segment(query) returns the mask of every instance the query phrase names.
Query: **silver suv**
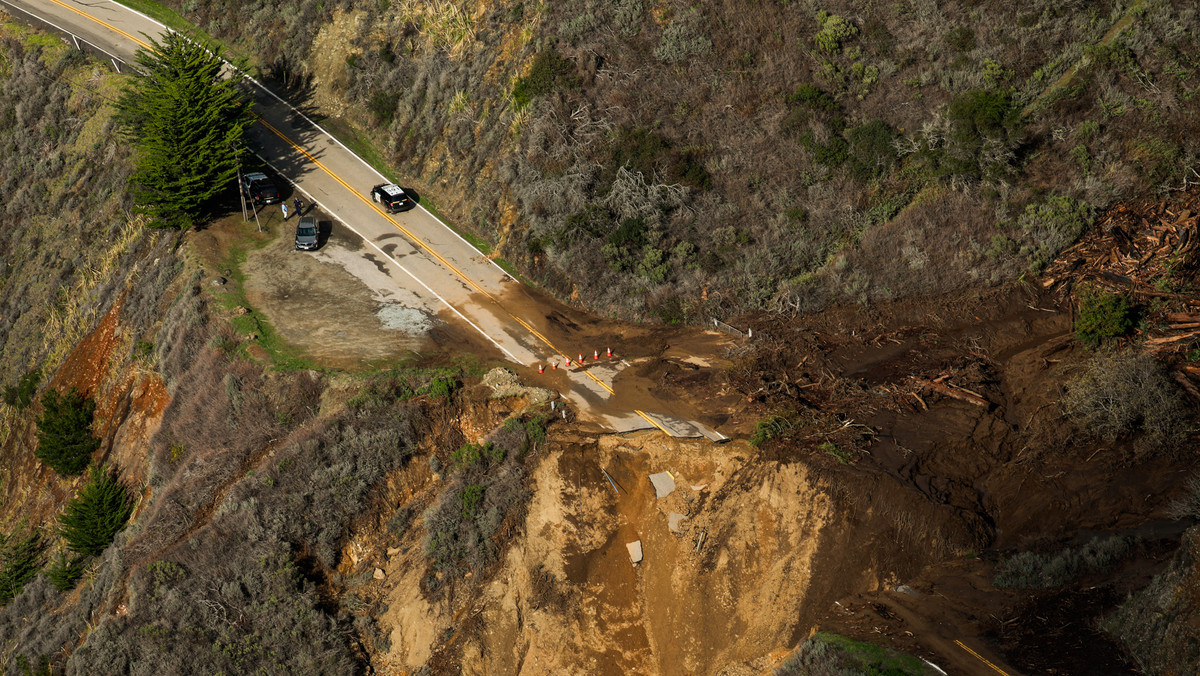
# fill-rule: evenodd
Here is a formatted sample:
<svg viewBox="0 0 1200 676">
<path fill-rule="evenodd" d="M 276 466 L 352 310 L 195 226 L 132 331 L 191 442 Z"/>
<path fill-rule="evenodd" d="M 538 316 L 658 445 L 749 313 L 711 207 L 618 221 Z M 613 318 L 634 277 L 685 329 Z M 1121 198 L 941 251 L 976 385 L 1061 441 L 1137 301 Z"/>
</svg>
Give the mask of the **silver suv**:
<svg viewBox="0 0 1200 676">
<path fill-rule="evenodd" d="M 295 246 L 296 250 L 316 250 L 319 244 L 318 237 L 317 220 L 312 216 L 304 216 L 300 218 L 297 228 L 295 238 Z"/>
</svg>

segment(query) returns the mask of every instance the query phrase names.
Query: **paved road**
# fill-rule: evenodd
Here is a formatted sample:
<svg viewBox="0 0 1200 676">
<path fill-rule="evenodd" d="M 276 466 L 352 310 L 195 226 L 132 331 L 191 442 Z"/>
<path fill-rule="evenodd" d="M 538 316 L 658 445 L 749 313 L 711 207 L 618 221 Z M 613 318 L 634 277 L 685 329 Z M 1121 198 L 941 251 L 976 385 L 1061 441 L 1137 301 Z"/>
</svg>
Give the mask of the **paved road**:
<svg viewBox="0 0 1200 676">
<path fill-rule="evenodd" d="M 548 364 L 592 347 L 566 345 L 546 320 L 545 312 L 530 311 L 528 304 L 513 302 L 521 284 L 422 207 L 389 216 L 368 197 L 370 188 L 386 180 L 321 128 L 258 83 L 253 83 L 254 110 L 260 121 L 249 130 L 249 142 L 259 156 L 325 210 L 362 237 L 366 245 L 362 255 L 388 274 L 394 283 L 408 288 L 423 299 L 425 309 L 450 322 L 459 322 L 491 344 L 504 358 L 521 365 Z M 162 25 L 111 0 L 0 0 L 0 7 L 8 5 L 19 19 L 22 10 L 89 42 L 107 54 L 132 62 L 138 47 L 147 47 L 147 36 L 159 36 L 167 30 Z M 581 417 L 591 418 L 617 432 L 656 427 L 676 436 L 704 436 L 721 441 L 725 437 L 693 421 L 651 411 L 620 409 L 620 397 L 614 395 L 612 381 L 623 363 L 615 361 L 571 368 L 563 390 Z"/>
</svg>

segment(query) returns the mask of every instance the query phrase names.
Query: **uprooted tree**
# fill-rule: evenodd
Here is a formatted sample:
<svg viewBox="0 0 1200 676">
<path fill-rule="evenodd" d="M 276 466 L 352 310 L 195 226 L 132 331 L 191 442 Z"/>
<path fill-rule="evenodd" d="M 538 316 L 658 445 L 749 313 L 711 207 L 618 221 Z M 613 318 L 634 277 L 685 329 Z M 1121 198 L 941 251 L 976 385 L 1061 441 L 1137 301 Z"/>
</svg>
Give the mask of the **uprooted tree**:
<svg viewBox="0 0 1200 676">
<path fill-rule="evenodd" d="M 131 179 L 133 196 L 140 210 L 151 216 L 156 227 L 185 227 L 195 222 L 206 206 L 236 175 L 244 130 L 252 120 L 249 101 L 240 88 L 237 76 L 227 78 L 219 49 L 205 46 L 175 33 L 167 33 L 160 42 L 153 41 L 150 49 L 139 50 L 136 59 L 142 73 L 129 82 L 118 101 L 119 121 L 139 152 L 138 165 Z"/>
</svg>

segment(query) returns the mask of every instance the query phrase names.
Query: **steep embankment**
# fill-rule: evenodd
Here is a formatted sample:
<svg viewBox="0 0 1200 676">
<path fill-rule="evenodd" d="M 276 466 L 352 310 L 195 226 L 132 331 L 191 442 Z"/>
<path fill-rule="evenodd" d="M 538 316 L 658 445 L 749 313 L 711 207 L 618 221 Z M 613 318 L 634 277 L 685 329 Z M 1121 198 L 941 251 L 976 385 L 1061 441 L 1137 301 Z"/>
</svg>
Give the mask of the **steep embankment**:
<svg viewBox="0 0 1200 676">
<path fill-rule="evenodd" d="M 603 314 L 676 320 L 762 309 L 794 314 L 837 302 L 877 302 L 992 283 L 1044 264 L 1078 235 L 1093 213 L 1117 200 L 1196 178 L 1187 165 L 1197 153 L 1195 41 L 1200 21 L 1188 0 L 1088 3 L 968 3 L 766 2 L 747 7 L 730 3 L 627 0 L 611 3 L 291 1 L 278 13 L 218 2 L 166 0 L 197 26 L 242 48 L 300 104 L 314 106 L 351 139 L 366 138 L 423 195 L 434 198 L 460 226 L 476 231 L 530 278 Z"/>
</svg>

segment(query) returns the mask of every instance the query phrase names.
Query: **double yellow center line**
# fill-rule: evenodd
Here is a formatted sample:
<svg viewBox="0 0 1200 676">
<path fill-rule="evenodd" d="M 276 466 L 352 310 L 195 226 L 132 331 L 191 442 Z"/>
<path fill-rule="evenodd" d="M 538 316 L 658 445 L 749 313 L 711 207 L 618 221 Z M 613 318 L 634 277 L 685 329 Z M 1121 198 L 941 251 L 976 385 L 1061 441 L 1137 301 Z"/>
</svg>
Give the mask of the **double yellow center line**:
<svg viewBox="0 0 1200 676">
<path fill-rule="evenodd" d="M 302 155 L 318 168 L 353 194 L 361 201 L 387 220 L 410 240 L 447 268 L 476 291 L 488 299 L 506 315 L 525 329 L 553 351 L 560 355 L 566 354 L 529 323 L 506 309 L 494 296 L 394 218 L 332 171 L 312 154 L 255 112 L 258 122 Z M 589 371 L 582 372 L 599 385 L 611 395 L 615 395 L 614 389 Z M 642 411 L 634 409 L 636 414 L 665 433 L 670 434 L 663 426 Z"/>
<path fill-rule="evenodd" d="M 150 44 L 98 18 L 92 16 L 59 0 L 48 0 L 51 2 L 121 35 L 148 50 L 152 49 Z"/>
</svg>

